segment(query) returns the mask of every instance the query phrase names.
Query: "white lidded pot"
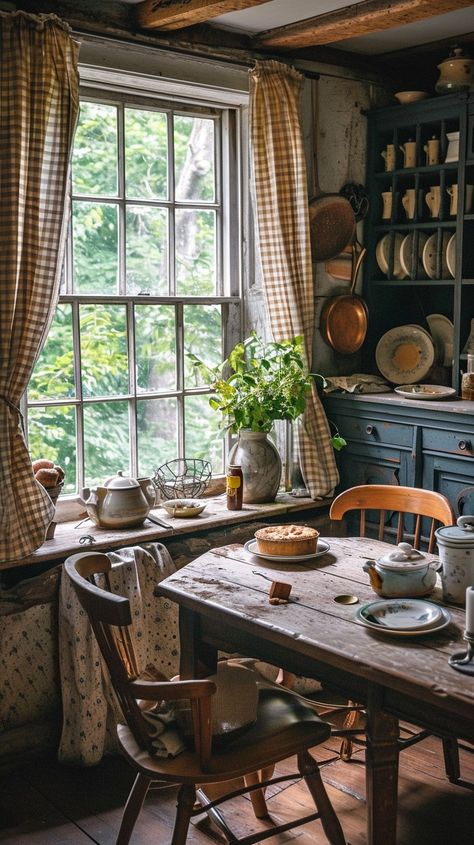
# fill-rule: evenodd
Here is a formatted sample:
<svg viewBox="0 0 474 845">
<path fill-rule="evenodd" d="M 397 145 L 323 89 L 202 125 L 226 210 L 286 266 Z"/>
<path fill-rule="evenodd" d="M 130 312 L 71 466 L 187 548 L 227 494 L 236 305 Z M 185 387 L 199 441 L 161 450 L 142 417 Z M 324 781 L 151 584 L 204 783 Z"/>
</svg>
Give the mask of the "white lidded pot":
<svg viewBox="0 0 474 845">
<path fill-rule="evenodd" d="M 466 515 L 458 518 L 456 525 L 439 527 L 435 532 L 437 540 L 441 565 L 441 576 L 443 591 L 443 600 L 465 606 L 466 587 L 474 585 L 474 515 Z"/>
<path fill-rule="evenodd" d="M 385 598 L 406 597 L 416 597 L 428 595 L 433 591 L 437 578 L 435 565 L 421 552 L 415 549 L 408 542 L 401 542 L 394 549 L 377 561 L 369 560 L 363 564 L 363 568 L 369 575 L 372 587 L 377 594 Z"/>
<path fill-rule="evenodd" d="M 104 528 L 117 529 L 128 528 L 139 525 L 144 521 L 148 514 L 152 503 L 147 484 L 139 483 L 149 481 L 149 479 L 138 480 L 124 475 L 122 471 L 118 471 L 117 475 L 106 479 L 103 485 L 92 488 L 83 488 L 81 494 L 89 517 L 97 525 Z"/>
</svg>

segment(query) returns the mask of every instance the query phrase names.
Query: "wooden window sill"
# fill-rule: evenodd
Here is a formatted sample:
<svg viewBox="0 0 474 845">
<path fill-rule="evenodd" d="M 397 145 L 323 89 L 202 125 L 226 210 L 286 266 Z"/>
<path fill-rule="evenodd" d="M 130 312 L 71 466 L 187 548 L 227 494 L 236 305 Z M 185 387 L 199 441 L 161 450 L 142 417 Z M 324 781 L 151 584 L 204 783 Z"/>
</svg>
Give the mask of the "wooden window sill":
<svg viewBox="0 0 474 845">
<path fill-rule="evenodd" d="M 274 503 L 262 504 L 244 504 L 241 511 L 227 511 L 225 495 L 206 498 L 206 509 L 197 517 L 187 519 L 170 517 L 164 509 L 159 507 L 153 509 L 152 513 L 170 523 L 172 528 L 163 528 L 146 520 L 142 526 L 121 530 L 108 530 L 97 527 L 89 520 L 80 522 L 76 521 L 57 524 L 53 539 L 47 541 L 29 556 L 15 561 L 0 561 L 0 570 L 10 569 L 63 559 L 69 555 L 82 551 L 111 551 L 118 548 L 146 542 L 161 541 L 181 535 L 202 533 L 214 528 L 247 522 L 260 518 L 275 517 L 294 512 L 328 507 L 332 499 L 315 500 L 308 498 L 296 498 L 287 493 L 279 493 Z M 86 534 L 93 536 L 95 543 L 81 545 L 78 539 Z"/>
</svg>

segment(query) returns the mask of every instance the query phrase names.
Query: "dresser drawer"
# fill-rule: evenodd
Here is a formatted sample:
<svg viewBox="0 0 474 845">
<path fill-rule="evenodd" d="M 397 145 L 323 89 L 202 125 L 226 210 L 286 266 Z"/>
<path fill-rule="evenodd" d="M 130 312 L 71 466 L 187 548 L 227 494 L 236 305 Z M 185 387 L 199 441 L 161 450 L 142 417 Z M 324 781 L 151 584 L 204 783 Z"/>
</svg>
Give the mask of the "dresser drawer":
<svg viewBox="0 0 474 845">
<path fill-rule="evenodd" d="M 329 416 L 337 425 L 340 433 L 349 443 L 354 442 L 412 448 L 414 430 L 413 426 L 397 422 L 390 422 L 374 418 L 369 415 L 365 416 L 359 416 L 334 415 L 329 412 Z"/>
<path fill-rule="evenodd" d="M 450 431 L 423 427 L 423 447 L 424 451 L 428 451 L 441 452 L 466 456 L 474 457 L 474 430 L 469 431 L 455 430 Z"/>
</svg>

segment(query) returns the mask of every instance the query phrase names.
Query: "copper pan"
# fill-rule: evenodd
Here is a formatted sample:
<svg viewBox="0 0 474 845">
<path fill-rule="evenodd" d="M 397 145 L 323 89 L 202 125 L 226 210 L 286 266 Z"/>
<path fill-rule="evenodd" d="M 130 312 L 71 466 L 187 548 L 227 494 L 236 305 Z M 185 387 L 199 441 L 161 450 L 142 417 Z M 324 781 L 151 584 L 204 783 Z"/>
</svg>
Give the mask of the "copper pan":
<svg viewBox="0 0 474 845">
<path fill-rule="evenodd" d="M 359 350 L 365 340 L 368 324 L 368 312 L 367 305 L 361 297 L 354 293 L 359 271 L 366 251 L 364 247 L 360 251 L 353 263 L 350 293 L 330 297 L 323 306 L 320 321 L 320 330 L 325 341 L 337 352 L 341 354 L 351 354 Z"/>
</svg>

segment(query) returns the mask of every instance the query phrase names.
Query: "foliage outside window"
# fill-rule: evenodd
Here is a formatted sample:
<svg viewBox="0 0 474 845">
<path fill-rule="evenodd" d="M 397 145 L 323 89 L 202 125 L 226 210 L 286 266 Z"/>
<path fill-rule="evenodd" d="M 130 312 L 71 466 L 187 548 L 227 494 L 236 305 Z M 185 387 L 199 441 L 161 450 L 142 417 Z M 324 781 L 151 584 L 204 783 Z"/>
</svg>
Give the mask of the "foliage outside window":
<svg viewBox="0 0 474 845">
<path fill-rule="evenodd" d="M 230 110 L 148 100 L 130 102 L 117 94 L 113 100 L 87 93 L 82 101 L 72 160 L 70 233 L 59 305 L 28 389 L 28 434 L 31 457 L 46 456 L 66 469 L 65 493 L 102 481 L 120 469 L 142 476 L 153 474 L 157 465 L 180 456 L 210 459 L 215 474 L 223 471 L 223 436 L 208 400 L 211 388 L 191 365 L 187 353 L 192 352 L 217 365 L 239 337 L 231 336 L 229 325 L 239 325 L 238 266 L 226 271 L 222 248 L 230 229 L 238 240 L 237 185 L 224 184 L 223 173 L 229 173 L 230 148 L 236 149 L 235 140 L 221 130 Z"/>
</svg>

